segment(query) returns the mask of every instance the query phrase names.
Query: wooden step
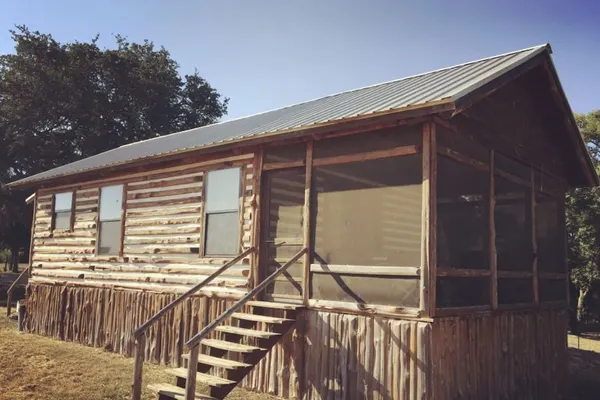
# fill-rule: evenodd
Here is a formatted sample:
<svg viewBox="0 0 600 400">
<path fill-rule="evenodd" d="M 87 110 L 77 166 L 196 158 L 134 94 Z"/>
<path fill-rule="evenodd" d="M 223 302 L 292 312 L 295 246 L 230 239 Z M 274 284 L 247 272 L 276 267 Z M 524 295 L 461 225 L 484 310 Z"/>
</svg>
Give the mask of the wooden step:
<svg viewBox="0 0 600 400">
<path fill-rule="evenodd" d="M 263 322 L 273 324 L 282 324 L 286 322 L 291 322 L 294 320 L 283 318 L 275 317 L 259 315 L 254 314 L 238 313 L 233 313 L 231 317 L 238 319 L 251 321 L 258 322 Z"/>
<path fill-rule="evenodd" d="M 286 303 L 273 302 L 265 301 L 249 301 L 245 304 L 255 307 L 275 309 L 288 310 L 295 310 L 301 307 L 303 307 L 302 305 L 298 305 Z"/>
<path fill-rule="evenodd" d="M 281 336 L 281 333 L 263 331 L 251 329 L 242 328 L 233 326 L 224 325 L 216 327 L 216 331 L 243 336 L 250 337 L 266 339 L 276 336 Z"/>
<path fill-rule="evenodd" d="M 147 385 L 148 389 L 160 396 L 170 397 L 170 398 L 178 400 L 185 400 L 185 389 L 177 386 L 165 383 L 160 383 L 156 384 Z M 213 397 L 196 393 L 195 398 L 197 400 L 218 400 Z"/>
<path fill-rule="evenodd" d="M 223 350 L 235 352 L 246 353 L 250 353 L 255 351 L 266 350 L 258 347 L 241 344 L 220 340 L 214 339 L 203 339 L 200 343 L 207 346 Z"/>
<path fill-rule="evenodd" d="M 220 386 L 234 384 L 237 382 L 231 380 L 208 374 L 198 372 L 196 378 L 198 382 L 208 385 L 213 386 Z M 181 378 L 187 379 L 188 369 L 186 368 L 175 368 L 173 369 L 167 369 L 166 372 Z"/>
<path fill-rule="evenodd" d="M 209 356 L 210 355 L 199 354 L 198 361 L 200 363 L 207 365 L 229 369 L 233 369 L 240 368 L 249 367 L 252 365 L 241 362 L 231 360 L 224 358 Z M 181 357 L 186 360 L 189 360 L 189 354 L 185 354 Z"/>
</svg>

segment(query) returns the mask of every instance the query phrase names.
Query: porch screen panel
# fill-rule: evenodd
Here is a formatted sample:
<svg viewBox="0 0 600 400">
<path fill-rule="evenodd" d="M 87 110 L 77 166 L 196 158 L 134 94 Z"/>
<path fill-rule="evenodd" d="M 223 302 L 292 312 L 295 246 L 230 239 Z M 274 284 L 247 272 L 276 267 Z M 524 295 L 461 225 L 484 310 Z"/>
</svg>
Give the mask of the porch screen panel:
<svg viewBox="0 0 600 400">
<path fill-rule="evenodd" d="M 438 158 L 437 189 L 437 250 L 438 274 L 444 270 L 457 274 L 457 276 L 437 276 L 437 307 L 460 307 L 486 305 L 490 304 L 489 207 L 489 171 L 484 166 L 476 167 L 439 154 Z M 482 151 L 471 150 L 475 153 L 484 161 Z"/>
<path fill-rule="evenodd" d="M 418 305 L 417 278 L 369 277 L 369 267 L 420 266 L 421 258 L 422 154 L 412 155 L 317 167 L 313 168 L 313 183 L 315 218 L 315 247 L 313 263 L 324 265 L 351 265 L 363 267 L 364 275 L 356 277 L 346 277 L 333 273 L 326 274 L 314 273 L 312 279 L 312 293 L 314 297 L 326 300 L 343 299 L 347 301 L 359 300 L 349 293 L 363 294 L 364 298 L 377 304 L 404 305 Z M 368 287 L 377 287 L 381 295 L 371 297 Z M 407 286 L 399 291 L 401 285 Z"/>
<path fill-rule="evenodd" d="M 315 142 L 314 151 L 314 158 L 318 159 L 350 154 L 355 154 L 376 151 L 385 150 L 398 147 L 414 145 L 422 146 L 422 131 L 420 125 L 411 126 L 381 130 L 343 136 Z"/>
<path fill-rule="evenodd" d="M 284 264 L 299 251 L 303 248 L 303 228 L 304 224 L 303 215 L 305 179 L 305 170 L 300 168 L 275 171 L 271 171 L 265 174 L 265 183 L 268 195 L 268 215 L 264 222 L 269 226 L 265 226 L 266 236 L 264 241 L 267 261 L 266 273 L 271 274 Z M 275 295 L 302 296 L 303 261 L 301 257 L 297 262 L 293 263 L 285 273 L 281 275 L 274 284 L 267 288 L 267 293 Z"/>
</svg>

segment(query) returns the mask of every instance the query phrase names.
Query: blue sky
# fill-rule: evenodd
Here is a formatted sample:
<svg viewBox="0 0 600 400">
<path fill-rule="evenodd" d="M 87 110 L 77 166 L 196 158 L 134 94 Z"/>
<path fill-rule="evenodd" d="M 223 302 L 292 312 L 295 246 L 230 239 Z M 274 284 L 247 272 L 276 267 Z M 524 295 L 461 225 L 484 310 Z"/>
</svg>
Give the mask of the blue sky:
<svg viewBox="0 0 600 400">
<path fill-rule="evenodd" d="M 180 65 L 182 74 L 195 69 L 224 95 L 231 98 L 228 119 L 264 111 L 342 91 L 548 42 L 553 46 L 556 67 L 574 112 L 585 112 L 600 108 L 600 2 L 593 0 L 500 0 L 496 1 L 388 0 L 314 0 L 296 1 L 274 0 L 235 1 L 181 0 L 105 0 L 92 2 L 81 0 L 0 0 L 0 53 L 12 52 L 13 46 L 8 30 L 16 24 L 24 24 L 35 30 L 53 34 L 60 41 L 87 41 L 100 33 L 102 46 L 113 46 L 115 33 L 128 36 L 131 41 L 151 40 L 167 48 Z"/>
</svg>

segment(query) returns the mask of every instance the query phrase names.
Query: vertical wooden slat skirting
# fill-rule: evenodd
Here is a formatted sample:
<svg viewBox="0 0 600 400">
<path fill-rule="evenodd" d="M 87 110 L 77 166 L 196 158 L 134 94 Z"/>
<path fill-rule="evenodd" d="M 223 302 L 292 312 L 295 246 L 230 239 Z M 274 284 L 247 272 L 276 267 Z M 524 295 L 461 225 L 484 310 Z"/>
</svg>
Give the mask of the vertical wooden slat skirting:
<svg viewBox="0 0 600 400">
<path fill-rule="evenodd" d="M 553 399 L 563 389 L 566 372 L 566 311 L 550 310 L 536 312 L 509 312 L 490 315 L 452 317 L 435 319 L 432 323 L 304 309 L 300 315 L 296 327 L 284 337 L 241 383 L 244 388 L 294 399 L 430 399 L 483 398 L 487 399 L 524 398 Z M 173 299 L 175 295 L 97 288 L 70 287 L 32 283 L 30 289 L 25 327 L 28 331 L 90 346 L 101 347 L 129 356 L 134 354 L 134 329 Z M 147 332 L 143 354 L 145 360 L 179 366 L 184 349 L 184 342 L 231 305 L 232 300 L 196 297 L 184 302 Z"/>
</svg>

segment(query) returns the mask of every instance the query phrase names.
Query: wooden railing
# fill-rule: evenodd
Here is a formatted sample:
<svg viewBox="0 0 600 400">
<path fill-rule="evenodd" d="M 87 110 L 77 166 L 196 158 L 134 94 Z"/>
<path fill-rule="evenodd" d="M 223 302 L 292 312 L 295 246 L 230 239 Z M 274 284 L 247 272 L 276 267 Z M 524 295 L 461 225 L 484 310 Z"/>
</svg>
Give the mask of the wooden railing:
<svg viewBox="0 0 600 400">
<path fill-rule="evenodd" d="M 200 342 L 211 334 L 222 322 L 240 309 L 250 300 L 266 288 L 280 275 L 287 270 L 290 266 L 307 252 L 307 248 L 303 248 L 284 264 L 233 305 L 217 318 L 205 327 L 196 335 L 186 342 L 186 346 L 190 349 L 188 364 L 188 374 L 186 382 L 185 400 L 195 400 L 196 380 L 198 364 Z"/>
<path fill-rule="evenodd" d="M 12 293 L 12 292 L 17 285 L 26 273 L 30 270 L 31 266 L 30 266 L 21 272 L 21 273 L 11 285 L 7 291 L 7 300 L 6 305 L 7 311 L 7 315 L 8 317 L 11 313 Z"/>
<path fill-rule="evenodd" d="M 134 378 L 132 388 L 132 400 L 140 400 L 142 391 L 142 377 L 145 346 L 145 336 L 148 329 L 151 326 L 172 309 L 207 285 L 228 269 L 255 251 L 254 246 L 240 254 L 230 261 L 225 264 L 208 277 L 171 302 L 136 329 L 134 334 L 135 342 Z"/>
</svg>

